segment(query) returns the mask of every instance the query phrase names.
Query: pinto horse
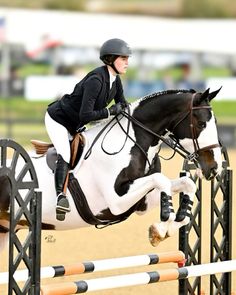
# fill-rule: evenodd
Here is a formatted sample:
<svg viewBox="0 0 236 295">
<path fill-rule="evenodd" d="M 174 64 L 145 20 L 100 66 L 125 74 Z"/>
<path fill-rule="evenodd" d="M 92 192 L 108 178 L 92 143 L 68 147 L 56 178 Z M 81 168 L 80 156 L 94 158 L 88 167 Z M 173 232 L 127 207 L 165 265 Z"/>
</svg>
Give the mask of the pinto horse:
<svg viewBox="0 0 236 295">
<path fill-rule="evenodd" d="M 215 117 L 209 102 L 216 96 L 220 89 L 211 93 L 208 88 L 205 92 L 201 93 L 190 90 L 171 90 L 148 95 L 134 102 L 119 115 L 105 120 L 83 132 L 84 141 L 79 160 L 71 168 L 67 192 L 71 210 L 63 221 L 56 220 L 56 196 L 53 170 L 48 167 L 47 155 L 36 158 L 30 157 L 37 175 L 39 189 L 42 193 L 42 229 L 66 230 L 95 225 L 96 227 L 110 225 L 127 219 L 132 213 L 143 214 L 155 207 L 160 206 L 160 220 L 149 227 L 149 237 L 151 244 L 155 246 L 167 237 L 173 236 L 181 226 L 186 225 L 190 220 L 190 215 L 196 188 L 195 184 L 188 176 L 172 180 L 161 173 L 161 167 L 158 152 L 160 144 L 164 142 L 185 158 L 194 162 L 208 181 L 221 172 L 222 166 L 221 148 L 219 144 Z M 2 160 L 0 168 L 7 164 L 9 172 L 7 176 L 0 173 L 0 243 L 7 236 L 9 229 L 9 198 L 16 182 L 28 183 L 24 179 L 29 165 L 25 165 L 20 169 L 19 156 L 15 156 L 7 161 Z M 181 192 L 183 197 L 176 214 L 172 204 L 172 196 Z M 26 223 L 19 221 L 18 229 L 23 228 Z M 81 210 L 79 203 L 83 203 Z M 25 188 L 26 184 L 19 187 Z"/>
</svg>

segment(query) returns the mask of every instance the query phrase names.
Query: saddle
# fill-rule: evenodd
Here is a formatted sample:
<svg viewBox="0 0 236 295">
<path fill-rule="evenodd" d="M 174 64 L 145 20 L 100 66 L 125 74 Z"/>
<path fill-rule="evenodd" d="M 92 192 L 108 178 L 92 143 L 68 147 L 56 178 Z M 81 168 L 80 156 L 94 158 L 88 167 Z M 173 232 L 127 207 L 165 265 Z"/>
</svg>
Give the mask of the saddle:
<svg viewBox="0 0 236 295">
<path fill-rule="evenodd" d="M 55 169 L 56 162 L 57 158 L 57 153 L 55 148 L 53 144 L 51 143 L 46 142 L 38 140 L 32 139 L 31 142 L 34 148 L 37 155 L 41 155 L 42 156 L 46 155 L 46 160 L 47 164 L 52 171 L 56 170 Z M 77 133 L 71 142 L 71 151 L 70 168 L 73 169 L 78 163 L 82 154 L 84 146 L 85 139 L 81 133 Z"/>
</svg>

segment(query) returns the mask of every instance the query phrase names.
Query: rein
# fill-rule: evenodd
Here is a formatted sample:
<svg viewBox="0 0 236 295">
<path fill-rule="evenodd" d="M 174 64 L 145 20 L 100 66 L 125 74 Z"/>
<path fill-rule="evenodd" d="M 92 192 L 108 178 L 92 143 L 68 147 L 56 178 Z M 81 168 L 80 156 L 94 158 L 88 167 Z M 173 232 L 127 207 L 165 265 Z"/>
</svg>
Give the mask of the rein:
<svg viewBox="0 0 236 295">
<path fill-rule="evenodd" d="M 112 120 L 108 122 L 99 132 L 94 139 L 91 145 L 86 153 L 84 157 L 85 160 L 88 159 L 88 158 L 91 154 L 92 153 L 92 149 L 95 144 L 105 130 L 116 120 L 117 120 L 116 116 L 115 116 L 111 119 Z M 115 122 L 109 130 L 111 130 L 114 126 L 117 123 Z"/>
<path fill-rule="evenodd" d="M 105 153 L 109 155 L 115 155 L 121 152 L 123 149 L 126 143 L 128 138 L 137 145 L 144 155 L 145 156 L 149 166 L 150 168 L 151 164 L 147 156 L 147 154 L 141 146 L 129 135 L 130 123 L 133 120 L 128 120 L 127 130 L 124 129 L 120 122 L 121 118 L 118 118 L 119 114 L 115 116 L 114 116 L 111 121 L 110 121 L 102 128 L 93 141 L 91 145 L 86 153 L 84 157 L 85 161 L 91 155 L 93 147 L 99 138 L 105 131 L 110 125 L 110 127 L 109 129 L 105 134 L 101 143 L 101 148 L 103 151 Z M 118 151 L 111 153 L 107 152 L 104 148 L 103 146 L 104 140 L 106 136 L 116 124 L 118 124 L 123 132 L 126 134 L 126 137 L 122 146 Z M 130 114 L 130 109 L 128 105 L 128 112 L 122 111 L 121 114 L 126 117 L 126 115 L 131 118 L 133 117 Z M 112 127 L 111 124 L 111 123 L 113 123 Z"/>
<path fill-rule="evenodd" d="M 154 132 L 139 121 L 132 116 L 127 113 L 123 111 L 122 114 L 129 120 L 133 122 L 133 123 L 141 128 L 147 132 L 158 138 L 160 140 L 176 152 L 180 154 L 182 157 L 187 159 L 190 160 L 192 159 L 191 153 L 190 153 L 179 144 L 175 137 L 174 138 L 172 134 L 170 131 L 166 130 L 167 131 L 165 136 L 160 135 Z M 167 139 L 169 138 L 176 143 L 174 145 Z M 146 152 L 145 153 L 146 155 Z"/>
</svg>

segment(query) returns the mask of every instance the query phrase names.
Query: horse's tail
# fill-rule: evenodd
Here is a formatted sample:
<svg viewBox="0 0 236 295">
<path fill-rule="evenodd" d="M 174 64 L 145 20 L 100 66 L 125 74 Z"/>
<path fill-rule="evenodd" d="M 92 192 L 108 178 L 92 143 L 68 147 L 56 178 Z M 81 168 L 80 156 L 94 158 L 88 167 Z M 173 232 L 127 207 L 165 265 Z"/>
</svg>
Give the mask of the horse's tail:
<svg viewBox="0 0 236 295">
<path fill-rule="evenodd" d="M 53 144 L 51 143 L 46 142 L 38 140 L 31 140 L 32 145 L 33 145 L 36 152 L 36 154 L 43 155 L 41 154 L 45 154 L 50 147 L 53 147 Z"/>
</svg>

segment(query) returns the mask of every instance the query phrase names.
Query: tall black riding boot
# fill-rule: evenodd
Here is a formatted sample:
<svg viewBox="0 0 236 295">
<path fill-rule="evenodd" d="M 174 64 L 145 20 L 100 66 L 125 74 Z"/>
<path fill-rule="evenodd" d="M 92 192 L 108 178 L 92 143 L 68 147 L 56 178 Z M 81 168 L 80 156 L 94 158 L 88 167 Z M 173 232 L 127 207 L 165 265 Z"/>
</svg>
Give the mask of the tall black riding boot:
<svg viewBox="0 0 236 295">
<path fill-rule="evenodd" d="M 55 185 L 57 196 L 57 200 L 56 211 L 57 219 L 63 221 L 65 218 L 65 213 L 70 212 L 70 208 L 68 200 L 64 192 L 63 191 L 69 170 L 69 163 L 65 162 L 61 155 L 58 155 L 54 177 L 55 177 Z"/>
</svg>

